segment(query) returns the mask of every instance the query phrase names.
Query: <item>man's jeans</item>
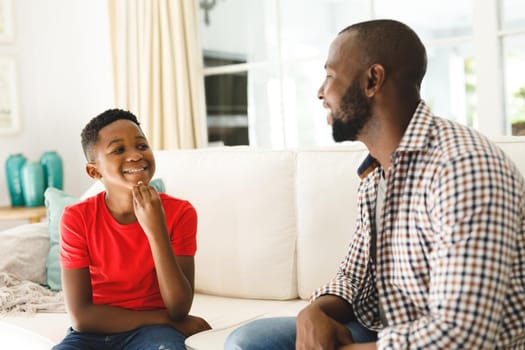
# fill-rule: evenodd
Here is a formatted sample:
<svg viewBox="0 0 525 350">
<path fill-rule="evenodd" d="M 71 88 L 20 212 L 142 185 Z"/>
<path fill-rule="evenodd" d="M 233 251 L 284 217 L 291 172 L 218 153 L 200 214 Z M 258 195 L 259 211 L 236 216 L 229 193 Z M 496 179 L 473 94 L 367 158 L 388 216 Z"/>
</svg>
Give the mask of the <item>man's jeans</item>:
<svg viewBox="0 0 525 350">
<path fill-rule="evenodd" d="M 120 349 L 133 350 L 185 350 L 184 342 L 185 336 L 173 328 L 168 326 L 160 325 L 143 326 L 131 331 L 113 334 L 101 334 L 78 332 L 69 327 L 68 333 L 61 343 L 52 348 L 52 350 L 79 350 L 90 349 L 97 350 L 101 349 L 116 350 Z"/>
<path fill-rule="evenodd" d="M 278 318 L 270 318 L 255 320 L 234 330 L 228 337 L 225 343 L 225 350 L 295 350 L 296 326 L 296 317 L 280 317 Z M 351 331 L 352 337 L 356 343 L 373 342 L 377 340 L 377 333 L 368 329 L 356 322 L 351 322 L 345 325 Z"/>
</svg>

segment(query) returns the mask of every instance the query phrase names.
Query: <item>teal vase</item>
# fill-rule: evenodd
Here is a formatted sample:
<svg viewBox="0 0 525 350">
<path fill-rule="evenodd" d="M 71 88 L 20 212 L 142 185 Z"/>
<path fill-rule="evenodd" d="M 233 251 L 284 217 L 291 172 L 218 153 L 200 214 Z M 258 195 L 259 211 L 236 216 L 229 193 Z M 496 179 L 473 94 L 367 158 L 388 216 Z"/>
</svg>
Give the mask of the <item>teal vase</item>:
<svg viewBox="0 0 525 350">
<path fill-rule="evenodd" d="M 22 177 L 22 168 L 26 162 L 26 158 L 20 153 L 16 153 L 9 156 L 5 163 L 6 177 L 11 204 L 11 206 L 16 207 L 25 205 L 23 190 Z"/>
<path fill-rule="evenodd" d="M 55 151 L 46 151 L 40 158 L 40 163 L 42 166 L 44 174 L 44 189 L 51 187 L 63 190 L 63 165 L 62 160 L 59 154 Z"/>
<path fill-rule="evenodd" d="M 28 207 L 35 207 L 44 205 L 44 173 L 43 168 L 40 162 L 32 161 L 27 161 L 22 168 L 22 181 L 25 204 Z"/>
</svg>

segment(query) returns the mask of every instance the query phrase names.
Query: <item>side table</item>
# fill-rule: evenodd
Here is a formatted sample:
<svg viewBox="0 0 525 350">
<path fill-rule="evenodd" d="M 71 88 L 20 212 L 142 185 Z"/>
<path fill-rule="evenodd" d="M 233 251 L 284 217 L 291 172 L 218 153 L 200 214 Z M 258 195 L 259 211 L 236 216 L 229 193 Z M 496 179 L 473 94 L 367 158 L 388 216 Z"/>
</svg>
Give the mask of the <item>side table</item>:
<svg viewBox="0 0 525 350">
<path fill-rule="evenodd" d="M 27 220 L 31 223 L 36 223 L 40 222 L 42 218 L 46 216 L 46 206 L 32 207 L 22 207 L 0 206 L 0 220 Z"/>
</svg>

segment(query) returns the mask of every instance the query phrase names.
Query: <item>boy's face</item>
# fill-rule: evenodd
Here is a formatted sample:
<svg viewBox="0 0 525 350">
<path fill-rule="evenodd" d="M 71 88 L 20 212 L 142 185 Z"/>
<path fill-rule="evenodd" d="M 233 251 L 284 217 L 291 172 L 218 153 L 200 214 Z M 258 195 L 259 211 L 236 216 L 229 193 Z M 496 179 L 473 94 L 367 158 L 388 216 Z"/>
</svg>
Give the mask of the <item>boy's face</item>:
<svg viewBox="0 0 525 350">
<path fill-rule="evenodd" d="M 122 119 L 114 122 L 106 126 L 99 131 L 98 140 L 93 146 L 93 162 L 86 165 L 86 170 L 92 178 L 100 179 L 104 184 L 108 192 L 118 188 L 131 190 L 138 181 L 142 181 L 148 185 L 155 171 L 155 162 L 153 154 L 145 137 L 141 130 L 136 124 L 131 121 Z"/>
</svg>

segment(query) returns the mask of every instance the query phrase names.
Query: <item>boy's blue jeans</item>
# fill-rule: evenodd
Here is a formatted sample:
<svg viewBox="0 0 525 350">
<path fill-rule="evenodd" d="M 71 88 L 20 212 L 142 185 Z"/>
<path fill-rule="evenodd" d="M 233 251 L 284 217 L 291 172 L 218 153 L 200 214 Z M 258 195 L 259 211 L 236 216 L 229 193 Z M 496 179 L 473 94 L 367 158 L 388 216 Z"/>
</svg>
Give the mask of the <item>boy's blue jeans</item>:
<svg viewBox="0 0 525 350">
<path fill-rule="evenodd" d="M 295 350 L 296 326 L 296 317 L 279 317 L 277 318 L 270 318 L 255 320 L 236 329 L 229 335 L 225 343 L 224 350 Z M 357 322 L 351 322 L 344 325 L 352 332 L 352 337 L 356 343 L 373 342 L 377 340 L 377 333 L 366 328 Z"/>
<path fill-rule="evenodd" d="M 84 350 L 86 349 L 101 350 L 105 349 L 110 350 L 117 350 L 121 349 L 130 350 L 186 350 L 184 343 L 185 336 L 172 327 L 161 325 L 152 325 L 141 327 L 131 331 L 113 334 L 102 334 L 78 332 L 69 327 L 68 333 L 62 342 L 53 347 L 52 350 Z"/>
</svg>

